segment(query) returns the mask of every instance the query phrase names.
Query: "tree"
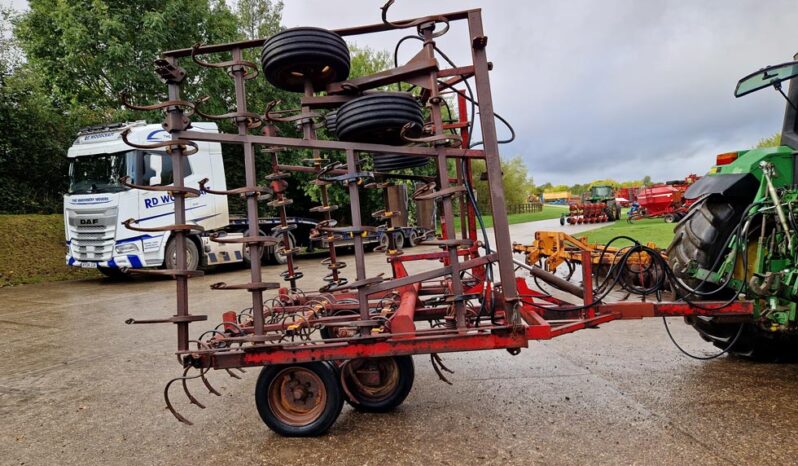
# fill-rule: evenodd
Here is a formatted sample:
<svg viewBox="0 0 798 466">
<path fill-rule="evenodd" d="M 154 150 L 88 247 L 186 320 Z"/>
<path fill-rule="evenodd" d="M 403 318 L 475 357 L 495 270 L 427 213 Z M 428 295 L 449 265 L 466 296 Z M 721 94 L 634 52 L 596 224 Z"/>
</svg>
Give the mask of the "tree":
<svg viewBox="0 0 798 466">
<path fill-rule="evenodd" d="M 504 189 L 505 201 L 505 206 L 526 203 L 529 195 L 536 192 L 534 184 L 528 174 L 528 170 L 521 157 L 517 156 L 509 160 L 501 160 L 502 174 L 502 180 Z M 483 206 L 488 204 L 489 194 L 489 186 L 487 182 L 482 180 L 474 182 L 479 204 Z M 485 171 L 485 164 L 483 160 L 475 160 L 473 163 L 475 178 L 479 179 L 479 175 Z M 546 186 L 552 186 L 548 184 L 543 188 L 547 190 Z"/>
<path fill-rule="evenodd" d="M 275 34 L 281 30 L 281 24 L 283 5 L 282 1 L 273 2 L 270 0 L 236 0 L 233 7 L 238 21 L 238 28 L 241 35 L 247 39 L 251 39 L 266 38 Z"/>
<path fill-rule="evenodd" d="M 647 175 L 643 177 L 642 181 L 642 185 L 645 186 L 650 186 L 652 183 L 651 177 Z"/>
<path fill-rule="evenodd" d="M 163 50 L 191 47 L 194 43 L 225 42 L 240 38 L 236 19 L 223 0 L 141 0 L 134 2 L 103 0 L 66 2 L 55 0 L 30 0 L 28 10 L 17 23 L 15 31 L 25 55 L 36 71 L 42 74 L 45 84 L 56 100 L 66 107 L 83 106 L 96 109 L 119 110 L 119 95 L 124 91 L 136 102 L 151 102 L 164 93 L 165 88 L 152 71 L 152 63 Z M 199 75 L 204 85 L 200 92 L 210 95 L 227 95 L 229 84 L 223 74 L 199 68 L 186 59 L 186 68 L 195 76 Z"/>
<path fill-rule="evenodd" d="M 758 143 L 756 144 L 755 148 L 777 147 L 781 145 L 781 132 L 778 132 L 769 137 L 760 139 Z"/>
</svg>

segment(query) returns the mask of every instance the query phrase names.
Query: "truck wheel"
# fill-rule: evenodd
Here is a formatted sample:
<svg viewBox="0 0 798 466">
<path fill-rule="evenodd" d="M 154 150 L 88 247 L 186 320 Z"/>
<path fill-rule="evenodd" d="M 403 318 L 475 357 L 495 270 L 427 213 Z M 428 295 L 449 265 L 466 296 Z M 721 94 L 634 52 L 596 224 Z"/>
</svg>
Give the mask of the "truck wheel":
<svg viewBox="0 0 798 466">
<path fill-rule="evenodd" d="M 264 366 L 258 378 L 255 393 L 257 410 L 266 425 L 280 435 L 291 437 L 309 437 L 324 434 L 338 418 L 343 406 L 343 397 L 339 384 L 336 370 L 330 362 L 313 362 L 301 364 Z"/>
<path fill-rule="evenodd" d="M 415 230 L 411 230 L 408 236 L 408 240 L 407 242 L 408 247 L 414 247 L 420 244 L 420 239 L 417 231 Z"/>
<path fill-rule="evenodd" d="M 247 267 L 251 266 L 250 246 L 247 244 L 243 244 L 241 253 L 242 255 L 242 261 Z M 268 247 L 264 247 L 262 253 L 261 258 L 266 255 L 265 253 Z M 262 230 L 259 230 L 258 236 L 266 236 Z M 245 231 L 244 234 L 245 237 L 250 236 L 249 231 Z"/>
<path fill-rule="evenodd" d="M 272 261 L 278 265 L 282 265 L 286 264 L 288 260 L 286 255 L 280 254 L 280 249 L 284 248 L 284 240 L 282 235 L 280 235 L 281 239 L 279 243 L 272 247 Z M 287 249 L 291 249 L 295 247 L 296 241 L 293 235 L 289 231 L 289 241 L 290 245 Z"/>
<path fill-rule="evenodd" d="M 676 215 L 674 214 L 668 214 L 664 216 L 664 219 L 665 223 L 674 223 L 676 220 Z"/>
<path fill-rule="evenodd" d="M 564 226 L 566 222 L 566 220 L 565 216 L 561 215 L 560 217 L 560 221 L 559 221 L 561 226 Z"/>
<path fill-rule="evenodd" d="M 356 409 L 363 412 L 382 413 L 390 411 L 399 406 L 406 398 L 412 388 L 414 380 L 414 364 L 411 356 L 396 356 L 379 358 L 364 358 L 349 360 L 340 367 L 340 376 L 347 402 Z"/>
<path fill-rule="evenodd" d="M 674 228 L 675 236 L 666 252 L 669 264 L 675 275 L 691 287 L 699 287 L 700 281 L 690 277 L 687 270 L 691 260 L 695 261 L 701 268 L 710 269 L 720 254 L 725 253 L 724 245 L 744 214 L 745 205 L 717 196 L 713 196 L 693 205 L 685 216 Z M 764 331 L 752 323 L 745 323 L 741 334 L 730 353 L 740 356 L 761 360 L 771 360 L 779 354 L 785 355 L 782 349 L 795 344 L 798 340 Z M 726 349 L 739 330 L 741 323 L 724 321 L 721 317 L 685 317 L 686 322 L 697 330 L 703 339 L 722 349 Z M 736 291 L 727 289 L 713 294 L 718 299 L 728 299 Z M 707 283 L 703 288 L 707 291 L 715 289 L 716 285 Z"/>
<path fill-rule="evenodd" d="M 193 271 L 198 269 L 199 265 L 199 252 L 195 243 L 190 239 L 186 237 L 186 270 Z M 176 249 L 176 240 L 172 237 L 168 243 L 165 250 L 164 264 L 164 268 L 169 269 L 177 269 Z"/>
<path fill-rule="evenodd" d="M 268 82 L 278 88 L 289 91 L 303 92 L 306 79 L 310 79 L 315 90 L 324 90 L 327 84 L 347 79 L 350 71 L 350 57 L 347 43 L 336 33 L 325 29 L 310 27 L 298 27 L 285 30 L 276 34 L 265 41 L 260 57 L 264 74 Z"/>
<path fill-rule="evenodd" d="M 424 121 L 421 107 L 411 94 L 396 92 L 381 92 L 363 96 L 350 101 L 341 106 L 337 112 L 337 133 L 340 140 L 346 141 L 395 145 L 403 145 L 407 143 L 399 136 L 402 129 L 407 123 L 414 123 L 420 132 Z"/>
</svg>

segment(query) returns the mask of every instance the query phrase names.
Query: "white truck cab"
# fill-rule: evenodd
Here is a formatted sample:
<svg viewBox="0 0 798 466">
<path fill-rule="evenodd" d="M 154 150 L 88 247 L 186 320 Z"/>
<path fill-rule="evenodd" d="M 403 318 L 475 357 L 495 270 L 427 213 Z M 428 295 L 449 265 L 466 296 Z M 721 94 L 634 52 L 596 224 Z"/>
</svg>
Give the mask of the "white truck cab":
<svg viewBox="0 0 798 466">
<path fill-rule="evenodd" d="M 99 269 L 108 274 L 124 269 L 163 266 L 170 239 L 170 232 L 142 233 L 127 229 L 122 223 L 128 219 L 137 219 L 140 227 L 157 227 L 174 224 L 174 198 L 168 193 L 129 188 L 120 183 L 119 178 L 127 175 L 133 184 L 148 186 L 173 184 L 172 159 L 164 151 L 135 149 L 125 144 L 120 134 L 130 127 L 127 137 L 132 143 L 149 144 L 170 139 L 170 135 L 159 125 L 141 121 L 83 129 L 68 151 L 70 188 L 64 196 L 64 215 L 67 250 L 67 265 Z M 217 190 L 227 189 L 220 143 L 199 142 L 199 152 L 185 159 L 185 186 L 199 188 L 199 180 L 209 178 L 208 186 Z M 207 232 L 227 228 L 230 222 L 226 196 L 203 195 L 186 200 L 187 223 L 201 225 Z M 207 235 L 192 238 L 198 265 L 212 254 L 216 262 L 232 262 L 242 260 L 240 246 L 234 251 L 225 251 L 226 246 L 208 241 Z M 215 123 L 191 123 L 194 131 L 219 132 Z"/>
</svg>

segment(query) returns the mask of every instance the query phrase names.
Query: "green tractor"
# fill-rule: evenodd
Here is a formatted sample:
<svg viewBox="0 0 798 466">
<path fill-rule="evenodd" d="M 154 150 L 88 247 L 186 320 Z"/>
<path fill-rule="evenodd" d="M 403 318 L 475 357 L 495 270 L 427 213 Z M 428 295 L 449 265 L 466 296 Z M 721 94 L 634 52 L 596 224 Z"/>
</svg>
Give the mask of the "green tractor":
<svg viewBox="0 0 798 466">
<path fill-rule="evenodd" d="M 743 78 L 737 84 L 734 96 L 739 97 L 773 86 L 787 101 L 782 132 L 781 146 L 718 154 L 716 164 L 707 175 L 692 185 L 685 194 L 685 198 L 696 200 L 686 215 L 674 229 L 675 237 L 667 251 L 669 264 L 675 275 L 690 295 L 687 299 L 745 299 L 754 302 L 755 310 L 752 318 L 712 317 L 691 317 L 686 320 L 708 341 L 735 354 L 763 360 L 795 358 L 798 346 L 798 202 L 798 81 L 798 61 L 763 68 Z M 788 93 L 782 91 L 782 82 L 790 81 Z"/>
<path fill-rule="evenodd" d="M 560 214 L 560 225 L 582 223 L 575 218 L 580 217 L 588 223 L 595 223 L 595 220 L 612 222 L 621 218 L 621 207 L 616 201 L 614 189 L 609 185 L 593 185 L 590 190 L 582 195 L 582 206 L 603 204 L 604 208 L 594 209 L 584 207 L 577 210 L 571 207 L 569 213 Z M 584 219 L 591 219 L 594 221 L 588 220 Z"/>
<path fill-rule="evenodd" d="M 615 193 L 613 187 L 609 185 L 596 185 L 591 186 L 589 196 L 586 201 L 592 204 L 604 203 L 606 205 L 605 209 L 605 213 L 609 221 L 614 221 L 620 219 L 621 207 L 616 201 Z"/>
</svg>

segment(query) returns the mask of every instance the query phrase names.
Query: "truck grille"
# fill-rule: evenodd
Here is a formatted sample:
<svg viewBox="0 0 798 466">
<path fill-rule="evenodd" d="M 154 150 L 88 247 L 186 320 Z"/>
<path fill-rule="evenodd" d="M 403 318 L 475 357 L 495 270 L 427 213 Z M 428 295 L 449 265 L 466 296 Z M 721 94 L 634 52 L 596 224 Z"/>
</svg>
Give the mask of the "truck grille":
<svg viewBox="0 0 798 466">
<path fill-rule="evenodd" d="M 76 212 L 70 212 L 68 224 L 71 241 L 70 250 L 72 257 L 78 261 L 106 261 L 111 259 L 113 254 L 115 231 L 117 220 L 117 208 L 107 210 L 96 210 Z"/>
</svg>

